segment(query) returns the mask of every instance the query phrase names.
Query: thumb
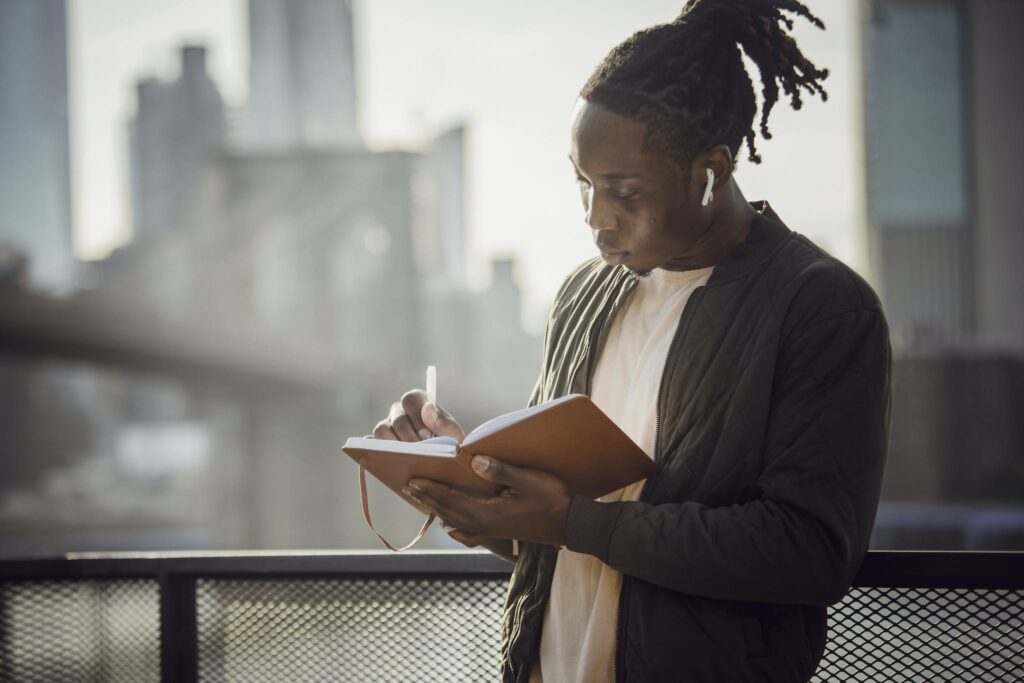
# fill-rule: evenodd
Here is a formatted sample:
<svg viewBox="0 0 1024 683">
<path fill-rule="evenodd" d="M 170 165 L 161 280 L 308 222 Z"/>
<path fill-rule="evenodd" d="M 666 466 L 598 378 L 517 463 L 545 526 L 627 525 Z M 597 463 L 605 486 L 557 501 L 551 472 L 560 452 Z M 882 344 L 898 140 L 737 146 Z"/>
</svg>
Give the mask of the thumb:
<svg viewBox="0 0 1024 683">
<path fill-rule="evenodd" d="M 473 471 L 481 477 L 490 481 L 515 489 L 535 483 L 537 471 L 513 466 L 496 459 L 482 455 L 477 455 L 472 458 L 471 464 Z"/>
<path fill-rule="evenodd" d="M 421 419 L 426 427 L 437 436 L 447 436 L 455 439 L 460 442 L 464 439 L 464 431 L 454 418 L 444 410 L 432 403 L 425 403 L 421 410 Z"/>
</svg>

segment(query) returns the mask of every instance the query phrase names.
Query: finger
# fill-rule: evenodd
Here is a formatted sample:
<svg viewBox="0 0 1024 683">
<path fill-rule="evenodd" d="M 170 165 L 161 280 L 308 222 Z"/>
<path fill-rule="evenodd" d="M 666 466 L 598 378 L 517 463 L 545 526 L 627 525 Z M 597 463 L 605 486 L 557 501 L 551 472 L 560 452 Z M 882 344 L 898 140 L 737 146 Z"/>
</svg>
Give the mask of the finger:
<svg viewBox="0 0 1024 683">
<path fill-rule="evenodd" d="M 491 496 L 474 496 L 444 482 L 431 479 L 410 479 L 408 485 L 414 494 L 421 494 L 440 501 L 462 503 L 468 506 L 477 505 L 497 497 Z"/>
<path fill-rule="evenodd" d="M 389 419 L 391 428 L 400 440 L 408 442 L 416 442 L 422 440 L 413 427 L 409 417 L 404 413 L 401 402 L 395 402 L 391 407 L 389 414 Z"/>
<path fill-rule="evenodd" d="M 400 402 L 404 413 L 409 419 L 415 432 L 423 439 L 431 438 L 434 434 L 431 430 L 424 425 L 421 416 L 422 407 L 427 401 L 427 396 L 424 391 L 417 389 L 406 392 L 402 397 Z"/>
<path fill-rule="evenodd" d="M 373 438 L 378 439 L 395 440 L 399 440 L 398 436 L 393 431 L 388 420 L 382 420 L 374 427 L 373 434 Z"/>
<path fill-rule="evenodd" d="M 468 547 L 473 548 L 477 547 L 483 543 L 486 539 L 484 536 L 469 533 L 462 530 L 454 528 L 447 532 L 450 537 L 462 544 Z"/>
<path fill-rule="evenodd" d="M 414 478 L 408 482 L 408 486 L 416 491 L 427 493 L 436 498 L 440 498 L 458 500 L 470 505 L 484 503 L 497 497 L 490 495 L 475 495 L 442 482 L 428 479 Z"/>
<path fill-rule="evenodd" d="M 424 403 L 421 409 L 421 418 L 425 427 L 437 435 L 451 437 L 461 442 L 464 438 L 464 431 L 455 419 L 446 411 L 435 404 L 431 403 Z"/>
<path fill-rule="evenodd" d="M 428 480 L 411 480 L 403 492 L 427 508 L 450 525 L 464 530 L 473 531 L 475 526 L 475 521 L 479 516 L 479 505 L 486 500 L 476 498 L 458 490 L 441 483 Z"/>
<path fill-rule="evenodd" d="M 447 510 L 435 499 L 419 491 L 414 490 L 409 487 L 404 487 L 401 492 L 409 498 L 417 509 L 426 514 L 432 514 L 439 519 L 446 519 Z M 450 526 L 455 526 L 449 523 Z"/>
</svg>

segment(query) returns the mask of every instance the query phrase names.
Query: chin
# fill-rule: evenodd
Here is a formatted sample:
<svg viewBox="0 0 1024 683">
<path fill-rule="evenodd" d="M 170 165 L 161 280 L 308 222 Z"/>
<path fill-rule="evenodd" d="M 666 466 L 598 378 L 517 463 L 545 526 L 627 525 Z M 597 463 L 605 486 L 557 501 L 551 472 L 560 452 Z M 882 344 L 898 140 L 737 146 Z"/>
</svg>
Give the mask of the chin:
<svg viewBox="0 0 1024 683">
<path fill-rule="evenodd" d="M 648 269 L 644 270 L 638 269 L 632 267 L 626 266 L 626 267 L 631 273 L 640 278 L 645 278 L 650 276 L 653 270 L 654 269 Z"/>
</svg>

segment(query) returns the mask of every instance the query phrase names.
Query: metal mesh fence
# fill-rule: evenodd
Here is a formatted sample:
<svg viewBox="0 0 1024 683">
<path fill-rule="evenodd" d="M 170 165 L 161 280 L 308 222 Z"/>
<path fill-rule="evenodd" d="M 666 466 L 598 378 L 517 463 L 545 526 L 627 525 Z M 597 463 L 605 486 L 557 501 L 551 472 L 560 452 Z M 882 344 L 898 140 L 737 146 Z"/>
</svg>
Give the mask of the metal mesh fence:
<svg viewBox="0 0 1024 683">
<path fill-rule="evenodd" d="M 204 682 L 359 681 L 487 681 L 499 678 L 500 620 L 507 580 L 501 578 L 454 581 L 441 579 L 419 580 L 386 580 L 244 581 L 200 580 L 196 589 L 199 642 L 199 679 Z"/>
<path fill-rule="evenodd" d="M 160 680 L 159 586 L 155 580 L 64 580 L 60 581 L 0 582 L 0 681 L 15 683 L 141 683 Z"/>
<path fill-rule="evenodd" d="M 486 578 L 461 576 L 362 578 L 242 579 L 202 578 L 195 581 L 198 676 L 200 681 L 242 683 L 301 681 L 487 681 L 499 678 L 499 627 L 507 578 L 499 574 Z M 1015 682 L 1024 680 L 1024 590 L 972 589 L 855 588 L 829 612 L 830 638 L 814 682 L 900 683 L 914 681 Z M 81 580 L 0 582 L 0 681 L 22 683 L 75 681 L 140 683 L 160 679 L 160 627 L 159 592 L 156 580 Z M 181 634 L 164 633 L 164 642 Z"/>
<path fill-rule="evenodd" d="M 834 606 L 829 612 L 829 638 L 825 653 L 813 680 L 817 682 L 896 683 L 912 682 L 1017 683 L 1024 680 L 1024 592 L 1010 590 L 882 588 L 853 588 L 839 605 Z"/>
<path fill-rule="evenodd" d="M 198 591 L 200 634 L 200 681 L 470 681 L 495 680 L 498 675 L 498 638 L 504 579 L 464 583 L 432 581 L 323 581 L 303 583 L 202 581 Z M 829 643 L 814 682 L 838 681 L 891 683 L 928 681 L 1017 682 L 1024 680 L 1024 592 L 1007 590 L 855 588 L 830 611 Z"/>
</svg>

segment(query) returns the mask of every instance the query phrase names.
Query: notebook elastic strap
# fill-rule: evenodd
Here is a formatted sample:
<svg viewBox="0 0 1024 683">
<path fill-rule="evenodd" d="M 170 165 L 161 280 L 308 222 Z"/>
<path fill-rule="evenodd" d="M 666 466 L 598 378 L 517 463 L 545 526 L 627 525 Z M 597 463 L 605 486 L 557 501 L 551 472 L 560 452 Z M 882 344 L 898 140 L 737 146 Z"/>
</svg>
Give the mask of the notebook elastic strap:
<svg viewBox="0 0 1024 683">
<path fill-rule="evenodd" d="M 408 550 L 417 544 L 423 537 L 435 518 L 433 512 L 429 515 L 417 534 L 408 544 L 403 547 L 399 548 L 394 547 L 385 537 L 374 528 L 370 515 L 368 501 L 364 467 L 360 464 L 359 471 L 359 475 L 361 502 L 364 519 L 370 529 L 378 538 L 386 548 L 392 551 L 397 552 Z"/>
</svg>

